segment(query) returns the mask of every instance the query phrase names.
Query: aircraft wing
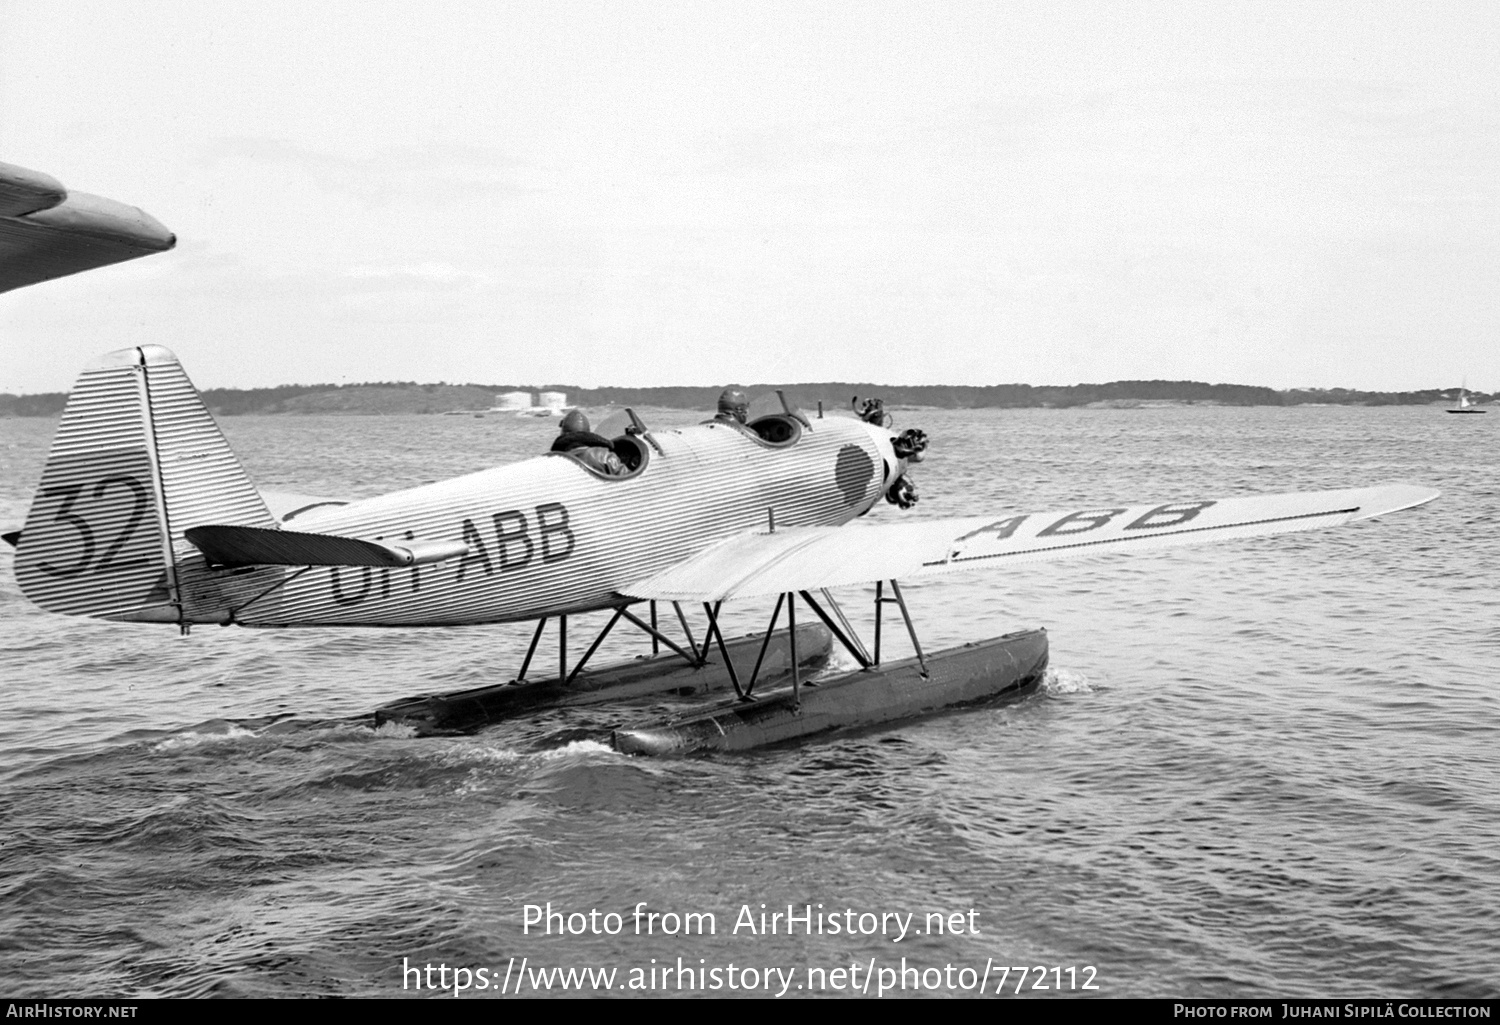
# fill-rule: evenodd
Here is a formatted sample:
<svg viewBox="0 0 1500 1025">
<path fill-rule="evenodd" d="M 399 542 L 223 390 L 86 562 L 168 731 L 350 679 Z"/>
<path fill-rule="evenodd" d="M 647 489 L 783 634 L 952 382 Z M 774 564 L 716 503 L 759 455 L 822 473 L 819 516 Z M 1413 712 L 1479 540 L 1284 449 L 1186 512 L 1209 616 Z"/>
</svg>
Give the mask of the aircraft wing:
<svg viewBox="0 0 1500 1025">
<path fill-rule="evenodd" d="M 968 570 L 1002 567 L 1024 562 L 1204 543 L 1332 526 L 1425 504 L 1440 495 L 1433 489 L 1400 483 L 1367 488 L 1208 500 L 1174 501 L 1152 505 L 1092 507 L 1033 514 L 1007 513 L 994 517 L 960 518 L 865 526 L 787 528 L 734 536 L 620 592 L 635 599 L 716 601 L 859 584 L 886 579 L 902 580 Z"/>
<path fill-rule="evenodd" d="M 0 292 L 170 249 L 176 244 L 175 236 L 153 217 L 139 209 L 106 198 L 69 191 L 50 176 L 13 165 L 0 163 Z"/>
</svg>

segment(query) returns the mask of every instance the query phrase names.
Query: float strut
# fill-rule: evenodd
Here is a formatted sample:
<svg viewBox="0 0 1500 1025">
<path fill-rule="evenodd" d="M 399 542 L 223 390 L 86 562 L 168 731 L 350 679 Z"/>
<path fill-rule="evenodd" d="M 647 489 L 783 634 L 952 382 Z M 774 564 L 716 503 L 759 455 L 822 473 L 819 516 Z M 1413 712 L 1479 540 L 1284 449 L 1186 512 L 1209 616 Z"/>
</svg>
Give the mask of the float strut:
<svg viewBox="0 0 1500 1025">
<path fill-rule="evenodd" d="M 520 683 L 525 681 L 527 671 L 536 650 L 548 617 L 544 616 L 539 619 L 519 674 L 513 682 Z"/>
<path fill-rule="evenodd" d="M 824 589 L 823 594 L 840 621 L 836 623 L 831 616 L 823 610 L 807 591 L 800 592 L 804 600 L 849 652 L 859 663 L 862 669 L 869 669 L 872 661 L 838 607 Z"/>
<path fill-rule="evenodd" d="M 567 664 L 566 660 L 567 644 L 567 618 L 566 613 L 558 616 L 559 622 L 559 668 L 558 683 L 565 683 L 567 676 Z"/>
<path fill-rule="evenodd" d="M 622 608 L 621 615 L 635 626 L 651 635 L 654 641 L 658 641 L 663 644 L 682 657 L 692 666 L 696 667 L 702 664 L 696 657 L 696 650 L 691 654 L 655 629 L 649 624 L 643 621 L 627 610 Z"/>
<path fill-rule="evenodd" d="M 700 664 L 705 663 L 712 644 L 712 635 L 717 626 L 717 614 L 722 606 L 722 600 L 710 606 L 708 602 L 704 602 L 704 608 L 709 620 L 709 633 L 705 638 L 705 642 L 701 649 Z M 722 636 L 720 639 L 722 644 Z"/>
<path fill-rule="evenodd" d="M 867 662 L 872 662 L 868 651 L 847 619 L 845 614 L 828 589 L 824 588 L 820 592 L 847 634 L 864 655 Z"/>
<path fill-rule="evenodd" d="M 925 663 L 925 658 L 907 607 L 896 580 L 892 579 L 891 583 L 892 591 L 903 616 L 921 668 L 921 674 L 924 679 L 929 676 Z"/>
<path fill-rule="evenodd" d="M 876 593 L 874 604 L 874 640 L 873 665 L 880 666 L 881 657 L 882 617 L 883 605 L 886 600 L 883 596 L 883 581 L 877 580 Z"/>
<path fill-rule="evenodd" d="M 673 606 L 688 642 L 688 647 L 695 652 L 695 659 L 694 664 L 699 665 L 703 665 L 703 658 L 696 656 L 697 647 L 690 628 L 679 602 L 673 601 Z"/>
<path fill-rule="evenodd" d="M 761 667 L 776 625 L 785 596 L 779 593 L 777 602 L 770 623 L 765 633 L 761 647 L 749 682 L 746 688 L 746 698 L 752 694 Z"/>
<path fill-rule="evenodd" d="M 787 592 L 787 602 L 790 658 L 792 674 L 793 696 L 793 713 L 800 711 L 800 670 L 796 645 L 795 600 L 795 592 Z"/>
<path fill-rule="evenodd" d="M 660 650 L 660 643 L 658 637 L 659 624 L 658 623 L 657 604 L 655 600 L 649 601 L 650 623 L 652 630 L 652 652 L 653 656 L 659 654 Z"/>
<path fill-rule="evenodd" d="M 722 632 L 717 621 L 717 613 L 722 602 L 711 607 L 707 602 L 704 606 L 709 618 L 708 635 L 705 640 L 704 652 L 706 657 L 709 644 L 716 640 L 733 688 L 738 699 L 742 701 L 750 700 L 740 684 L 736 672 L 722 636 Z"/>
<path fill-rule="evenodd" d="M 572 682 L 588 661 L 622 616 L 624 612 L 623 606 L 616 610 L 615 614 L 594 640 L 581 659 L 567 676 L 567 682 Z"/>
</svg>

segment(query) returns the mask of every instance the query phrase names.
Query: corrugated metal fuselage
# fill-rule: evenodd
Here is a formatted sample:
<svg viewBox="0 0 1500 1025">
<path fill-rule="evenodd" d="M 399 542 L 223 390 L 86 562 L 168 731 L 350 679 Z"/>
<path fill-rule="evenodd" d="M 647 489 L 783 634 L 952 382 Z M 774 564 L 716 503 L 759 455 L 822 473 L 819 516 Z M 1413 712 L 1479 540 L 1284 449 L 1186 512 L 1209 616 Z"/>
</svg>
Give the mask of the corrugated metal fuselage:
<svg viewBox="0 0 1500 1025">
<path fill-rule="evenodd" d="M 289 521 L 285 529 L 393 541 L 408 539 L 463 541 L 470 552 L 439 564 L 403 568 L 319 567 L 299 573 L 295 568 L 210 569 L 198 554 L 177 550 L 184 619 L 191 622 L 236 622 L 248 625 L 430 625 L 512 621 L 619 605 L 621 590 L 729 536 L 766 527 L 772 514 L 777 525 L 838 525 L 866 512 L 905 466 L 891 453 L 889 432 L 850 418 L 811 419 L 793 444 L 774 448 L 730 424 L 716 423 L 651 434 L 647 462 L 637 475 L 621 479 L 602 479 L 568 456 L 551 454 L 439 483 L 339 506 L 319 508 Z"/>
</svg>

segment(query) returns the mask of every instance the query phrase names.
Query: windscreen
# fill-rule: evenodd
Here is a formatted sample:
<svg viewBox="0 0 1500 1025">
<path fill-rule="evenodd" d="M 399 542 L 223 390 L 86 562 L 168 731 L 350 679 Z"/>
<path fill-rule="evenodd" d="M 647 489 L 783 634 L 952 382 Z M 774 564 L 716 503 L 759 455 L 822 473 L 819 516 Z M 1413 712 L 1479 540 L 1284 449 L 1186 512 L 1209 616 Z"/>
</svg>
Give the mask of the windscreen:
<svg viewBox="0 0 1500 1025">
<path fill-rule="evenodd" d="M 805 418 L 797 407 L 787 398 L 783 390 L 774 390 L 759 394 L 749 403 L 747 420 L 752 423 L 762 417 L 772 415 L 789 415 L 805 422 Z"/>
<path fill-rule="evenodd" d="M 647 429 L 637 416 L 628 407 L 619 407 L 608 412 L 594 429 L 596 433 L 608 439 L 613 439 L 626 434 L 628 429 L 634 425 L 638 428 L 637 433 L 643 433 Z"/>
</svg>

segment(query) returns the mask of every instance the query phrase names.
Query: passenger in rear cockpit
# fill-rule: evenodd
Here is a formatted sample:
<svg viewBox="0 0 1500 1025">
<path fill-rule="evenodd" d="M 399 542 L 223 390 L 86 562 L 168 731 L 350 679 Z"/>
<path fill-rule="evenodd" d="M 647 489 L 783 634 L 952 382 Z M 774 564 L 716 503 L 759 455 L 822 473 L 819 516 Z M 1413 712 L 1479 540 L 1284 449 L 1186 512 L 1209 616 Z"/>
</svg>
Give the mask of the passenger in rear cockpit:
<svg viewBox="0 0 1500 1025">
<path fill-rule="evenodd" d="M 740 424 L 745 424 L 748 416 L 748 401 L 743 391 L 733 387 L 724 389 L 719 398 L 717 405 L 717 413 L 714 419 L 723 422 L 734 422 Z"/>
<path fill-rule="evenodd" d="M 591 431 L 591 426 L 586 416 L 577 409 L 568 412 L 561 421 L 559 435 L 552 444 L 551 451 L 568 453 L 588 467 L 607 475 L 624 476 L 628 470 L 613 451 L 608 439 Z"/>
</svg>

